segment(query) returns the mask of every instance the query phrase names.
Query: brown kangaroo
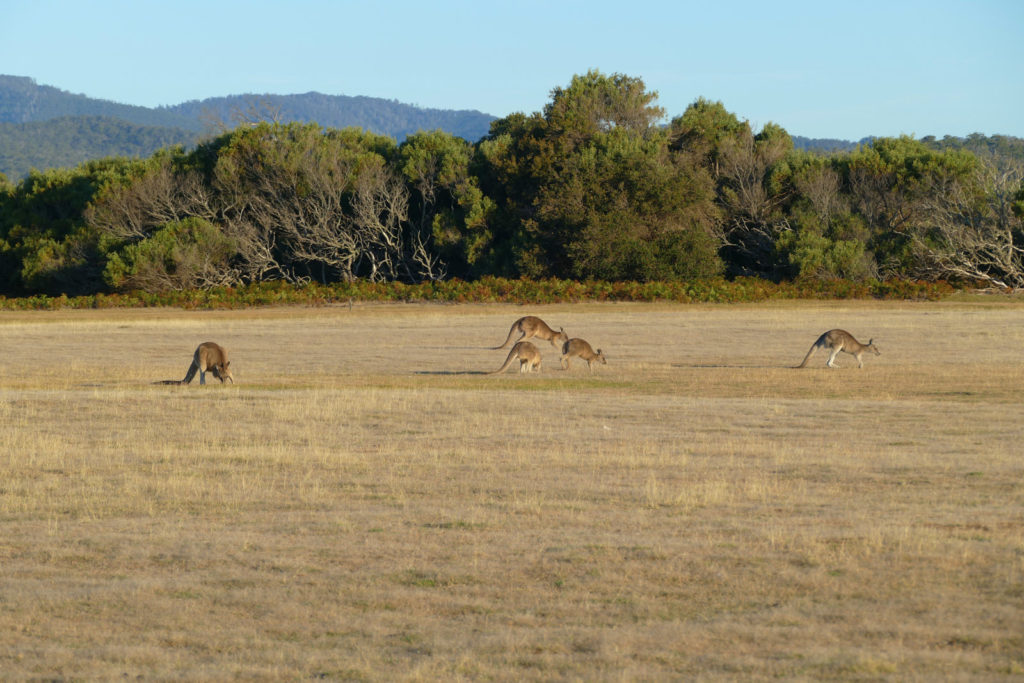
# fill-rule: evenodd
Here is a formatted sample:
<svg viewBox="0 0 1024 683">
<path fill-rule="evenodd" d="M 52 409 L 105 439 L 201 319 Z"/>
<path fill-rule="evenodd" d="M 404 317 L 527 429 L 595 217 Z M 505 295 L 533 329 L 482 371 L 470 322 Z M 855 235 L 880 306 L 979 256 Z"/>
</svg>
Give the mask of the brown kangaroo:
<svg viewBox="0 0 1024 683">
<path fill-rule="evenodd" d="M 513 340 L 514 336 L 517 332 L 521 334 L 516 341 L 521 341 L 534 337 L 550 341 L 551 345 L 557 348 L 557 344 L 566 342 L 569 338 L 562 327 L 556 332 L 537 316 L 526 316 L 517 320 L 511 327 L 507 338 L 501 346 L 491 348 L 495 350 L 506 348 Z"/>
<path fill-rule="evenodd" d="M 207 371 L 211 372 L 215 378 L 223 383 L 227 378 L 233 385 L 233 378 L 226 350 L 214 342 L 204 342 L 196 348 L 192 362 L 183 380 L 164 380 L 157 383 L 164 384 L 189 384 L 198 372 L 200 376 L 200 385 L 205 385 L 205 375 Z"/>
<path fill-rule="evenodd" d="M 535 370 L 540 373 L 541 359 L 540 354 L 536 346 L 530 342 L 526 341 L 520 341 L 515 344 L 511 350 L 504 364 L 497 370 L 487 374 L 498 374 L 503 372 L 518 358 L 520 362 L 520 373 L 526 373 Z"/>
<path fill-rule="evenodd" d="M 575 356 L 580 358 L 586 361 L 589 369 L 592 373 L 594 361 L 603 364 L 607 362 L 601 348 L 595 352 L 589 343 L 582 339 L 578 338 L 574 338 L 565 342 L 562 347 L 561 363 L 563 368 L 569 370 L 570 359 Z"/>
<path fill-rule="evenodd" d="M 801 364 L 796 368 L 804 368 L 815 351 L 821 347 L 830 351 L 830 355 L 827 361 L 827 366 L 831 368 L 839 367 L 834 362 L 837 355 L 841 352 L 845 352 L 855 356 L 858 362 L 859 368 L 863 368 L 862 355 L 865 351 L 870 351 L 876 355 L 880 355 L 880 351 L 873 345 L 873 340 L 869 340 L 868 344 L 861 344 L 849 333 L 840 329 L 833 329 L 821 335 L 811 347 Z"/>
</svg>

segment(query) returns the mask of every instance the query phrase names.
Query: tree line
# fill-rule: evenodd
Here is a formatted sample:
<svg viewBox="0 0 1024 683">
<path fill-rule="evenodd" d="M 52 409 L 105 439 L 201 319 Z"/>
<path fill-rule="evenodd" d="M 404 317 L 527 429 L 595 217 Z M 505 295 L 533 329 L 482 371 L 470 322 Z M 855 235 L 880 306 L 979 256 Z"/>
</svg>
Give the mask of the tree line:
<svg viewBox="0 0 1024 683">
<path fill-rule="evenodd" d="M 878 138 L 853 150 L 824 155 L 796 148 L 785 129 L 770 123 L 757 131 L 718 102 L 699 99 L 670 121 L 640 78 L 590 71 L 555 89 L 541 112 L 514 114 L 492 122 L 489 134 L 474 144 L 442 131 L 418 132 L 400 142 L 355 128 L 329 129 L 316 124 L 255 122 L 236 127 L 190 149 L 167 148 L 146 159 L 109 158 L 68 169 L 35 172 L 16 184 L 0 182 L 0 288 L 5 294 L 180 290 L 275 280 L 294 282 L 471 280 L 486 276 L 646 282 L 742 276 L 781 280 L 955 279 L 1024 287 L 1024 166 L 1014 154 L 978 154 L 963 145 L 934 146 L 910 137 Z"/>
</svg>

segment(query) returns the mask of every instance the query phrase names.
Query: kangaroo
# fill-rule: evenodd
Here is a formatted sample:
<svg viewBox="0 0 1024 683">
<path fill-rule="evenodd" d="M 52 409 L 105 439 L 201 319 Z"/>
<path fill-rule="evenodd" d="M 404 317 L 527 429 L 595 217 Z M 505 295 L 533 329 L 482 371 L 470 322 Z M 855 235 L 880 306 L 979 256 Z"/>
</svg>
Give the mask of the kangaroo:
<svg viewBox="0 0 1024 683">
<path fill-rule="evenodd" d="M 561 362 L 563 369 L 569 370 L 570 359 L 575 356 L 580 358 L 586 361 L 589 369 L 592 373 L 594 361 L 603 364 L 607 362 L 600 348 L 595 352 L 589 343 L 580 338 L 574 338 L 565 342 L 562 347 Z"/>
<path fill-rule="evenodd" d="M 870 351 L 876 355 L 880 355 L 880 351 L 873 345 L 873 339 L 866 344 L 861 344 L 849 333 L 840 329 L 833 329 L 821 335 L 811 347 L 801 364 L 796 368 L 804 368 L 815 351 L 821 347 L 831 352 L 826 365 L 831 368 L 839 367 L 834 362 L 837 355 L 841 352 L 845 352 L 855 356 L 858 362 L 859 368 L 863 368 L 862 355 L 865 351 Z"/>
<path fill-rule="evenodd" d="M 498 374 L 503 372 L 518 358 L 520 362 L 520 373 L 526 373 L 535 370 L 540 373 L 541 359 L 540 354 L 536 346 L 530 342 L 526 341 L 520 341 L 513 346 L 504 364 L 497 370 L 487 374 Z"/>
<path fill-rule="evenodd" d="M 516 341 L 521 341 L 534 337 L 550 341 L 551 345 L 557 348 L 557 343 L 564 343 L 569 339 L 563 328 L 556 332 L 537 316 L 526 316 L 517 320 L 511 327 L 507 338 L 501 346 L 492 348 L 492 350 L 504 349 L 511 343 L 516 332 L 521 333 Z"/>
<path fill-rule="evenodd" d="M 205 376 L 207 371 L 211 372 L 215 378 L 223 383 L 227 378 L 233 385 L 233 378 L 226 350 L 214 342 L 204 342 L 196 348 L 192 362 L 183 380 L 163 380 L 160 384 L 189 384 L 198 372 L 200 376 L 200 385 L 206 385 Z"/>
</svg>

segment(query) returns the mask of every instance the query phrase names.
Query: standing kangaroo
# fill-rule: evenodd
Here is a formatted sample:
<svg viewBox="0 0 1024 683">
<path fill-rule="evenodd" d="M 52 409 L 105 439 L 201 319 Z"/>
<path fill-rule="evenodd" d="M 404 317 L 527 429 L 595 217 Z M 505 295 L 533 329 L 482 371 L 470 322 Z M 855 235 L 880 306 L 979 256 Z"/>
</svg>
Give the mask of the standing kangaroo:
<svg viewBox="0 0 1024 683">
<path fill-rule="evenodd" d="M 801 364 L 796 368 L 804 368 L 815 351 L 820 348 L 829 349 L 830 355 L 826 365 L 831 368 L 839 367 L 834 362 L 837 355 L 841 352 L 845 352 L 855 356 L 858 362 L 859 368 L 863 368 L 862 355 L 865 351 L 870 351 L 876 355 L 880 355 L 880 351 L 873 345 L 873 340 L 869 340 L 868 344 L 861 344 L 849 333 L 840 329 L 833 329 L 821 335 L 811 347 Z"/>
<path fill-rule="evenodd" d="M 534 337 L 550 341 L 551 345 L 557 348 L 557 343 L 564 343 L 569 339 L 563 328 L 556 332 L 537 316 L 526 316 L 517 320 L 511 327 L 507 338 L 501 346 L 492 348 L 493 350 L 504 349 L 512 342 L 514 336 L 517 332 L 521 334 L 516 341 L 521 341 Z"/>
<path fill-rule="evenodd" d="M 526 373 L 535 370 L 540 373 L 541 359 L 540 354 L 536 346 L 530 342 L 526 341 L 520 341 L 515 344 L 511 350 L 504 364 L 497 370 L 487 374 L 498 374 L 504 371 L 518 358 L 520 362 L 520 373 Z"/>
<path fill-rule="evenodd" d="M 600 348 L 595 352 L 588 342 L 580 338 L 574 338 L 565 342 L 562 347 L 561 364 L 564 369 L 569 370 L 570 359 L 575 356 L 580 358 L 586 361 L 589 369 L 592 373 L 594 361 L 606 365 L 606 358 Z"/>
<path fill-rule="evenodd" d="M 233 384 L 233 378 L 226 350 L 214 342 L 204 342 L 197 347 L 194 353 L 193 360 L 183 380 L 165 380 L 158 383 L 165 384 L 189 384 L 198 372 L 200 376 L 200 384 L 205 385 L 205 375 L 207 371 L 211 372 L 215 378 L 219 379 L 222 383 L 227 379 Z"/>
</svg>

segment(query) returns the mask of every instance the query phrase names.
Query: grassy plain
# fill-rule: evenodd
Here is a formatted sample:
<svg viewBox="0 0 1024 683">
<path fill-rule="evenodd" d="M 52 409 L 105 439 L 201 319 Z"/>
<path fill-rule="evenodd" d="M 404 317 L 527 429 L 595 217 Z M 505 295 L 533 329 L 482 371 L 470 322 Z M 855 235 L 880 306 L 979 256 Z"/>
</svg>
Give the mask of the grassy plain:
<svg viewBox="0 0 1024 683">
<path fill-rule="evenodd" d="M 0 320 L 0 673 L 4 679 L 166 679 L 519 680 L 800 679 L 992 679 L 1024 676 L 1024 303 L 985 299 L 943 303 L 831 302 L 719 306 L 593 304 L 522 307 L 499 305 L 367 305 L 216 312 L 157 310 L 2 313 Z M 561 371 L 556 350 L 541 342 L 542 374 L 488 376 L 507 355 L 495 350 L 516 318 L 532 312 L 605 350 L 609 365 Z M 216 340 L 231 351 L 236 385 L 161 386 L 152 381 L 183 377 L 196 344 Z M 792 370 L 819 334 L 835 326 L 876 341 L 883 355 L 866 357 L 863 371 L 845 353 L 830 371 L 821 351 L 807 370 Z"/>
</svg>

